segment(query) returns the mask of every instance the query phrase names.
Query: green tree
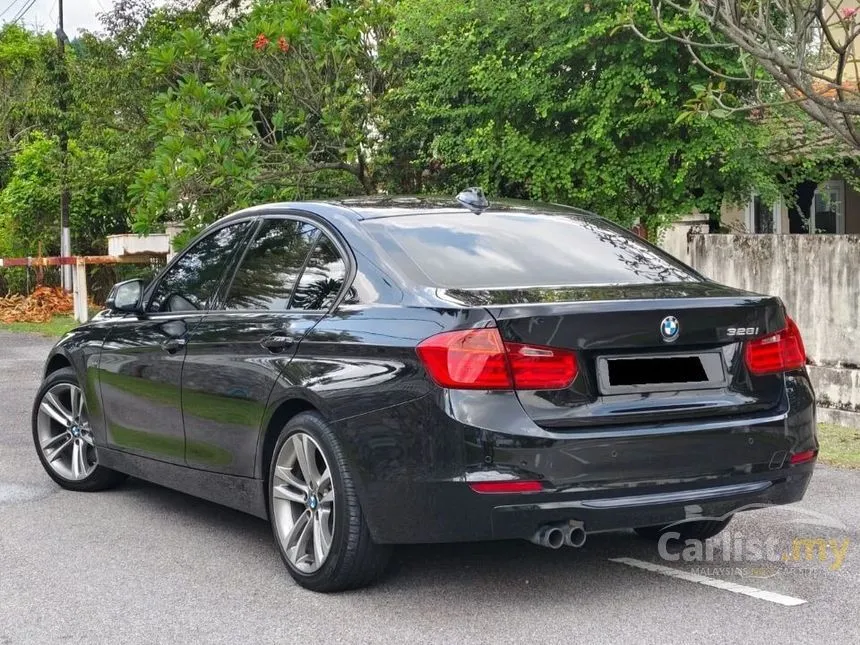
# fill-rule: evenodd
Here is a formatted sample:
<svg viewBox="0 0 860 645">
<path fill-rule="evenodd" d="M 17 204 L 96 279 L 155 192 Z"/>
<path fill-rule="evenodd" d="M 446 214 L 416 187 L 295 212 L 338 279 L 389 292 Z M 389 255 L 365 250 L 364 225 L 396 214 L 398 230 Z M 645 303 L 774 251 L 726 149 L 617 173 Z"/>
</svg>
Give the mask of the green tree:
<svg viewBox="0 0 860 645">
<path fill-rule="evenodd" d="M 148 231 L 165 218 L 184 220 L 192 230 L 236 208 L 258 202 L 376 191 L 373 155 L 378 146 L 379 96 L 384 92 L 386 80 L 375 53 L 387 33 L 389 3 L 371 0 L 317 6 L 304 0 L 259 2 L 235 24 L 213 33 L 200 28 L 180 30 L 173 41 L 150 52 L 152 66 L 170 86 L 153 101 L 150 125 L 158 140 L 151 162 L 134 183 L 136 231 Z"/>
<path fill-rule="evenodd" d="M 0 190 L 3 186 L 11 169 L 11 158 L 28 132 L 36 128 L 44 127 L 57 117 L 50 85 L 56 65 L 56 46 L 49 36 L 30 32 L 15 24 L 8 24 L 0 27 Z"/>
<path fill-rule="evenodd" d="M 611 0 L 518 2 L 514 0 L 466 0 L 444 4 L 428 0 L 406 0 L 398 5 L 395 34 L 383 52 L 392 66 L 405 70 L 403 84 L 390 92 L 384 130 L 391 183 L 419 190 L 440 190 L 451 193 L 473 183 L 485 186 L 494 194 L 568 203 L 594 210 L 626 226 L 639 217 L 652 232 L 675 215 L 695 210 L 717 214 L 723 200 L 746 201 L 753 186 L 773 197 L 792 178 L 783 159 L 770 154 L 773 130 L 744 117 L 711 119 L 688 113 L 686 104 L 699 88 L 713 82 L 706 70 L 672 44 L 648 42 L 620 26 L 628 18 L 627 7 L 639 7 L 641 24 L 653 23 L 649 4 Z"/>
<path fill-rule="evenodd" d="M 86 33 L 69 44 L 65 64 L 69 77 L 68 112 L 62 116 L 57 109 L 57 51 L 53 36 L 31 32 L 11 24 L 0 31 L 0 209 L 0 255 L 35 255 L 41 247 L 44 254 L 57 254 L 61 162 L 54 137 L 63 125 L 70 136 L 67 177 L 71 194 L 71 223 L 74 254 L 106 253 L 106 234 L 127 231 L 130 225 L 128 188 L 152 154 L 154 143 L 149 127 L 148 109 L 155 96 L 169 86 L 149 65 L 149 51 L 173 39 L 177 26 L 194 27 L 208 23 L 208 16 L 194 8 L 170 5 L 156 9 L 149 0 L 119 0 L 111 12 L 103 15 L 104 31 L 97 35 Z"/>
<path fill-rule="evenodd" d="M 45 255 L 56 255 L 59 251 L 58 221 L 60 173 L 59 152 L 56 140 L 36 130 L 29 135 L 13 158 L 13 169 L 8 183 L 0 193 L 0 256 L 21 256 L 36 255 L 40 248 Z M 80 254 L 98 254 L 106 252 L 106 235 L 124 231 L 127 225 L 123 206 L 125 191 L 122 178 L 113 174 L 110 165 L 110 155 L 100 147 L 82 147 L 73 139 L 69 147 L 69 162 L 68 179 L 71 191 L 71 227 L 73 234 L 73 249 Z"/>
</svg>

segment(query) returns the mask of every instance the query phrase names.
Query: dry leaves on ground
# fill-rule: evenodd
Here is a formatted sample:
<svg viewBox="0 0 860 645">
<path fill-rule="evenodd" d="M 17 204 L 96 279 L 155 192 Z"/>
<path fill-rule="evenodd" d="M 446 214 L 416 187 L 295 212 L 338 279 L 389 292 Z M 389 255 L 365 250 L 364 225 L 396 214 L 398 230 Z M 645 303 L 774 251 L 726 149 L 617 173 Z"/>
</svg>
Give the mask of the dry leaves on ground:
<svg viewBox="0 0 860 645">
<path fill-rule="evenodd" d="M 29 296 L 11 295 L 0 298 L 0 323 L 26 322 L 40 323 L 49 321 L 55 315 L 70 314 L 73 310 L 73 302 L 72 295 L 59 288 L 53 287 L 39 286 Z"/>
</svg>

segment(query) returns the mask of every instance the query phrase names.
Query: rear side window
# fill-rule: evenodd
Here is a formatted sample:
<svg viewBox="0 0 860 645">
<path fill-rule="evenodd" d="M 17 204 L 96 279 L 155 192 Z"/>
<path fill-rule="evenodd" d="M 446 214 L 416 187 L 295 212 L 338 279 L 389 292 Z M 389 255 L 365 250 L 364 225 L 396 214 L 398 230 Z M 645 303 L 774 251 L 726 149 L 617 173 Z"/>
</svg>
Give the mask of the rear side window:
<svg viewBox="0 0 860 645">
<path fill-rule="evenodd" d="M 317 310 L 323 310 L 331 307 L 342 287 L 346 276 L 346 263 L 328 237 L 321 234 L 318 242 L 297 285 L 291 305 L 292 309 Z"/>
<path fill-rule="evenodd" d="M 636 236 L 600 218 L 574 215 L 551 215 L 490 211 L 477 215 L 465 211 L 461 213 L 426 214 L 368 220 L 362 223 L 401 270 L 416 283 L 440 288 L 463 289 L 523 288 L 545 286 L 603 285 L 700 281 L 698 277 L 674 259 L 645 243 Z"/>
<path fill-rule="evenodd" d="M 319 230 L 311 225 L 297 220 L 281 219 L 271 219 L 263 222 L 234 276 L 223 305 L 226 310 L 238 310 L 286 311 L 298 277 L 310 252 L 315 246 Z"/>
</svg>

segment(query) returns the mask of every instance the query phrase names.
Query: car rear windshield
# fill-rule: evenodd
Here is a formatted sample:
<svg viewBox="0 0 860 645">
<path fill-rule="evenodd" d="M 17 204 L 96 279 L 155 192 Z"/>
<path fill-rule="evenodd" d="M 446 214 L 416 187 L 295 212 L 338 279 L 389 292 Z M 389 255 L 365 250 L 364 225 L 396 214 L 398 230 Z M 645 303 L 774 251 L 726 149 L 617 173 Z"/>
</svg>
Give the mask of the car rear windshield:
<svg viewBox="0 0 860 645">
<path fill-rule="evenodd" d="M 488 211 L 478 215 L 465 211 L 456 213 L 424 214 L 367 220 L 363 223 L 399 268 L 418 284 L 449 289 L 522 288 L 544 286 L 567 286 L 700 281 L 699 277 L 681 264 L 628 232 L 599 217 L 495 211 Z"/>
</svg>

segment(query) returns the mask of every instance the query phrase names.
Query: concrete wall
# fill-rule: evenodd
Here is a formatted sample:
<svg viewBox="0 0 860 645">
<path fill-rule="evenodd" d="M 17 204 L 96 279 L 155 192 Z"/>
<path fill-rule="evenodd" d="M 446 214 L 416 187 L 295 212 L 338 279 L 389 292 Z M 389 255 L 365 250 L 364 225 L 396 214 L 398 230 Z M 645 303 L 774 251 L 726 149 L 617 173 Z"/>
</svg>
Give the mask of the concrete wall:
<svg viewBox="0 0 860 645">
<path fill-rule="evenodd" d="M 662 244 L 666 250 L 715 281 L 755 292 L 777 295 L 781 298 L 802 332 L 810 364 L 809 369 L 820 405 L 821 419 L 860 428 L 860 235 L 711 235 L 691 232 L 689 223 L 682 223 L 667 231 Z"/>
<path fill-rule="evenodd" d="M 686 258 L 688 254 L 688 238 L 695 234 L 707 234 L 709 230 L 709 223 L 706 215 L 692 214 L 681 217 L 675 224 L 660 232 L 659 246 L 674 256 L 687 262 Z"/>
</svg>

